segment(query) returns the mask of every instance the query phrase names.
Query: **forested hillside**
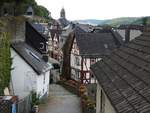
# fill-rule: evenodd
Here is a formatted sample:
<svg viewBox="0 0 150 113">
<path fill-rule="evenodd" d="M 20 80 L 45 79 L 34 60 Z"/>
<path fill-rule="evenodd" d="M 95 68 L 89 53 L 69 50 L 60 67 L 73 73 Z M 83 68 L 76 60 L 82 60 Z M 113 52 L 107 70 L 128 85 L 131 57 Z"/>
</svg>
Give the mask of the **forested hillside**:
<svg viewBox="0 0 150 113">
<path fill-rule="evenodd" d="M 139 25 L 143 25 L 144 19 L 145 18 L 146 18 L 146 24 L 149 25 L 150 23 L 150 17 L 146 16 L 146 17 L 127 17 L 117 18 L 109 20 L 107 20 L 100 24 L 102 25 L 106 25 L 115 26 L 115 27 L 123 24 L 132 24 Z"/>
<path fill-rule="evenodd" d="M 35 12 L 35 15 L 46 18 L 47 19 L 49 19 L 49 11 L 44 7 L 37 4 L 35 0 L 0 0 L 0 4 L 2 7 L 3 3 L 14 3 L 15 4 L 15 8 L 14 6 L 16 12 L 14 12 L 18 15 L 23 14 L 25 14 L 26 11 L 29 6 L 32 6 Z"/>
<path fill-rule="evenodd" d="M 113 26 L 118 26 L 122 24 L 131 24 L 138 20 L 140 18 L 134 17 L 124 17 L 120 18 L 117 18 L 109 20 L 108 20 L 101 24 L 105 24 Z"/>
</svg>

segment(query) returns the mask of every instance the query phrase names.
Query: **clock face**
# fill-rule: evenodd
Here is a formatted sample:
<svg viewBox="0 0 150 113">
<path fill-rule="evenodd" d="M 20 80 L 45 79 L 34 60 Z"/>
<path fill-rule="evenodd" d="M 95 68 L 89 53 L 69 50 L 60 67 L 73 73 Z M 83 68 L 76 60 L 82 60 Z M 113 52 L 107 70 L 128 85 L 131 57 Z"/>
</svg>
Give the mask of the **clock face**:
<svg viewBox="0 0 150 113">
<path fill-rule="evenodd" d="M 48 52 L 48 48 L 46 43 L 40 42 L 40 48 L 39 46 L 40 51 L 44 52 Z"/>
<path fill-rule="evenodd" d="M 42 49 L 43 51 L 44 47 L 44 43 L 42 41 L 40 44 L 40 49 Z"/>
</svg>

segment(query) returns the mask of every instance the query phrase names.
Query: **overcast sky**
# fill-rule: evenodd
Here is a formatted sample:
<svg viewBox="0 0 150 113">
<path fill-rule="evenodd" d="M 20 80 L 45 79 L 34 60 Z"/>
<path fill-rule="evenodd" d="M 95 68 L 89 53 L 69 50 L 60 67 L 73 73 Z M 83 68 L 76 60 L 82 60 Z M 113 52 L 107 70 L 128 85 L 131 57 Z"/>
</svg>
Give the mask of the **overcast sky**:
<svg viewBox="0 0 150 113">
<path fill-rule="evenodd" d="M 150 16 L 150 0 L 36 0 L 38 4 L 38 5 L 42 5 L 44 6 L 50 11 L 53 18 L 58 19 L 60 16 L 60 11 L 64 6 L 66 13 L 66 18 L 69 20 L 88 19 L 109 19 L 119 17 L 131 17 L 146 16 Z"/>
</svg>

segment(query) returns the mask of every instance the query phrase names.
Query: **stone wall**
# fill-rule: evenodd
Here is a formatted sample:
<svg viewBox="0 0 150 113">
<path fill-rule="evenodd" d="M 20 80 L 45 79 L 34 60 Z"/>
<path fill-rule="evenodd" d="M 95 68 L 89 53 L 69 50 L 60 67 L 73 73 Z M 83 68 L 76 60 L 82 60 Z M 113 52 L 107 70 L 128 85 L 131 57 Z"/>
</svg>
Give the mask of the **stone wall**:
<svg viewBox="0 0 150 113">
<path fill-rule="evenodd" d="M 6 27 L 1 29 L 3 29 L 3 30 L 8 32 L 10 34 L 10 38 L 11 42 L 18 41 L 24 41 L 25 39 L 25 24 L 26 18 L 22 16 L 14 17 L 10 17 L 12 16 L 8 17 L 1 17 L 1 19 L 0 19 L 3 24 L 4 22 Z"/>
<path fill-rule="evenodd" d="M 0 16 L 13 15 L 14 15 L 15 11 L 15 7 L 14 9 L 15 5 L 15 2 L 9 3 L 5 2 L 7 3 L 3 3 L 3 4 L 0 8 Z"/>
<path fill-rule="evenodd" d="M 0 95 L 3 95 L 3 90 L 7 87 L 9 87 L 9 83 L 11 79 L 10 77 L 11 65 L 10 48 L 10 42 L 24 40 L 25 38 L 25 18 L 21 17 L 3 17 L 1 18 L 0 19 Z"/>
</svg>

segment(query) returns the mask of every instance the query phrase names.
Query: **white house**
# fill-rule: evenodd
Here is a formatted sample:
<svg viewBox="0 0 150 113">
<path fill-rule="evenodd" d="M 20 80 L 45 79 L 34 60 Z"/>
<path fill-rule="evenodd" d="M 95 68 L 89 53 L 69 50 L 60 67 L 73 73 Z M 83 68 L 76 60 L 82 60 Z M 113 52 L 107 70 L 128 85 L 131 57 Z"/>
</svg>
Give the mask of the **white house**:
<svg viewBox="0 0 150 113">
<path fill-rule="evenodd" d="M 90 66 L 100 60 L 103 56 L 108 55 L 109 55 L 112 50 L 120 46 L 121 42 L 120 43 L 121 38 L 120 40 L 121 37 L 117 37 L 120 35 L 114 35 L 112 32 L 114 31 L 99 33 L 91 33 L 81 32 L 81 29 L 77 28 L 79 29 L 75 32 L 75 36 L 70 54 L 71 56 L 70 60 L 71 64 L 71 78 L 75 80 L 79 81 L 82 83 L 95 83 L 95 79 L 93 75 L 90 72 Z"/>
<path fill-rule="evenodd" d="M 92 66 L 91 65 L 91 69 L 93 73 L 96 77 L 98 82 L 97 89 L 96 109 L 96 113 L 149 113 L 150 111 L 150 58 L 150 33 L 143 33 L 142 35 L 134 39 L 128 44 L 126 44 L 126 46 L 121 47 L 110 54 L 110 56 L 104 57 L 103 58 L 103 59 Z"/>
<path fill-rule="evenodd" d="M 12 80 L 13 88 L 15 95 L 18 95 L 21 99 L 32 91 L 36 92 L 37 96 L 41 99 L 48 96 L 49 92 L 49 86 L 50 70 L 52 67 L 51 65 L 45 62 L 42 58 L 43 56 L 30 46 L 24 42 L 14 42 L 16 43 L 12 43 L 11 50 L 12 63 L 12 67 L 11 76 Z"/>
</svg>

